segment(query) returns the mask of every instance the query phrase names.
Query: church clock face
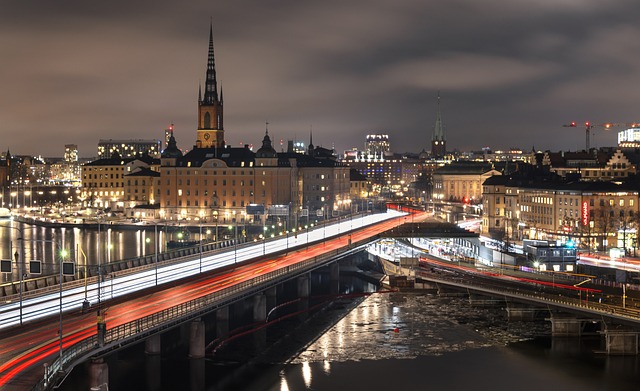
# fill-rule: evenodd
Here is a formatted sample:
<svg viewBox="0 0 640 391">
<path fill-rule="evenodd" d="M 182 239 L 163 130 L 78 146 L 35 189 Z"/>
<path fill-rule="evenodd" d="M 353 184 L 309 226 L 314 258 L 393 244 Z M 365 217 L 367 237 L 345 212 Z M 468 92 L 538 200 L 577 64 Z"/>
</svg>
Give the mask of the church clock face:
<svg viewBox="0 0 640 391">
<path fill-rule="evenodd" d="M 204 137 L 205 140 L 209 140 L 210 138 L 210 134 L 208 133 L 204 133 L 203 137 Z"/>
</svg>

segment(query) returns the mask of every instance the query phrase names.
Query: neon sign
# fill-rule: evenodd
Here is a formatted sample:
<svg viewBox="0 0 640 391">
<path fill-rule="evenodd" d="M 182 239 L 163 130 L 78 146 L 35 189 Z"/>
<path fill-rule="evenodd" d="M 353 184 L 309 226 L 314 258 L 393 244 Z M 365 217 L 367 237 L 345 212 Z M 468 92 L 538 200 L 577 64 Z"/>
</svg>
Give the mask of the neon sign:
<svg viewBox="0 0 640 391">
<path fill-rule="evenodd" d="M 583 226 L 587 226 L 589 223 L 589 209 L 587 201 L 583 201 L 582 204 L 582 222 Z"/>
</svg>

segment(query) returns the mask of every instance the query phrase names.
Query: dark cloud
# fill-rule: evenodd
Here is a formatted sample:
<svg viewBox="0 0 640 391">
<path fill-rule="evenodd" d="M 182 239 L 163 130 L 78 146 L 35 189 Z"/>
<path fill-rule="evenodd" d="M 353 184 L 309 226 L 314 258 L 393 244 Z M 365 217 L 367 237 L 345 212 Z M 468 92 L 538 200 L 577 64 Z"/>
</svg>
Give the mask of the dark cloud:
<svg viewBox="0 0 640 391">
<path fill-rule="evenodd" d="M 584 131 L 560 127 L 565 121 L 628 122 L 639 120 L 636 108 L 640 92 L 633 87 L 640 74 L 640 30 L 635 20 L 640 4 L 630 0 L 484 0 L 426 1 L 422 0 L 286 1 L 241 0 L 230 2 L 192 1 L 186 3 L 166 1 L 104 2 L 70 1 L 43 2 L 28 0 L 3 4 L 0 19 L 0 87 L 0 126 L 3 136 L 0 149 L 22 154 L 61 155 L 65 144 L 78 143 L 83 157 L 94 155 L 100 138 L 161 138 L 163 129 L 173 121 L 180 147 L 191 147 L 195 138 L 197 89 L 205 74 L 209 22 L 213 20 L 218 78 L 224 90 L 226 138 L 231 145 L 260 143 L 266 120 L 275 139 L 307 138 L 312 126 L 315 144 L 336 147 L 339 151 L 363 145 L 364 137 L 369 132 L 388 132 L 395 151 L 418 151 L 428 145 L 435 120 L 436 92 L 442 91 L 441 105 L 449 147 L 466 150 L 489 146 L 494 148 L 583 149 Z M 596 130 L 591 140 L 597 146 L 616 144 L 615 134 Z"/>
</svg>

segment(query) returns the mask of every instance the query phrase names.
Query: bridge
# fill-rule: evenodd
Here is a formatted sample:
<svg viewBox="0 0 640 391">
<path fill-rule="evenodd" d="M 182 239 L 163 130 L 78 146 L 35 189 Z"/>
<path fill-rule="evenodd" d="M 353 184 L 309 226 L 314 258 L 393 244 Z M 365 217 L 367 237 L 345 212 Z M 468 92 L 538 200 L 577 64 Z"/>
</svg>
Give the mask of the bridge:
<svg viewBox="0 0 640 391">
<path fill-rule="evenodd" d="M 85 281 L 59 282 L 57 293 L 52 286 L 34 290 L 31 295 L 18 303 L 17 294 L 5 296 L 5 302 L 0 305 L 0 338 L 3 342 L 0 347 L 0 388 L 24 389 L 26 384 L 40 380 L 33 389 L 49 389 L 56 386 L 78 364 L 143 340 L 149 352 L 159 352 L 160 333 L 187 323 L 192 325 L 194 344 L 190 347 L 193 357 L 203 356 L 205 343 L 201 316 L 213 313 L 228 327 L 230 304 L 244 300 L 254 301 L 254 320 L 265 321 L 268 300 L 272 308 L 278 285 L 294 280 L 300 297 L 309 297 L 309 271 L 335 264 L 336 260 L 358 250 L 383 232 L 403 223 L 402 213 L 390 211 L 385 214 L 359 216 L 275 239 L 241 244 L 208 252 L 181 256 L 110 272 L 105 280 L 95 278 Z M 87 297 L 94 305 L 90 314 L 81 312 L 82 304 Z M 104 363 L 96 361 L 96 373 Z M 96 310 L 95 303 L 99 303 L 96 319 L 92 312 Z M 331 274 L 337 276 L 337 270 L 332 266 Z M 40 372 L 35 380 L 32 374 Z M 96 384 L 102 384 L 99 375 Z"/>
<path fill-rule="evenodd" d="M 14 301 L 0 304 L 0 341 L 0 386 L 9 390 L 30 388 L 36 382 L 35 390 L 48 389 L 57 386 L 77 364 L 90 360 L 96 384 L 103 384 L 105 364 L 99 358 L 113 351 L 144 341 L 148 354 L 158 354 L 160 350 L 160 334 L 174 328 L 188 325 L 191 337 L 190 356 L 201 358 L 204 354 L 204 328 L 202 318 L 214 314 L 221 335 L 228 335 L 229 309 L 232 304 L 244 301 L 251 303 L 254 321 L 265 322 L 269 308 L 273 308 L 280 287 L 286 283 L 293 284 L 299 297 L 309 297 L 309 272 L 327 266 L 333 279 L 337 275 L 336 260 L 359 250 L 372 241 L 404 231 L 413 232 L 421 231 L 423 236 L 442 237 L 450 233 L 441 226 L 428 224 L 401 228 L 408 218 L 390 211 L 384 218 L 373 216 L 345 219 L 336 224 L 328 225 L 269 241 L 246 243 L 203 253 L 192 254 L 112 272 L 100 286 L 97 280 L 89 280 L 85 289 L 76 282 L 60 284 L 60 292 L 35 295 L 22 303 L 25 325 L 19 326 L 18 304 Z M 498 285 L 473 284 L 460 277 L 420 271 L 419 277 L 426 282 L 456 286 L 461 289 L 533 304 L 586 310 L 591 319 L 596 314 L 583 304 L 572 299 L 555 304 L 559 298 L 535 291 L 521 292 Z M 636 324 L 637 313 L 619 311 L 619 306 L 603 307 L 590 303 L 619 324 Z M 103 300 L 96 319 L 93 313 L 80 313 L 82 302 L 87 295 L 94 304 L 100 296 Z M 425 214 L 415 214 L 414 220 L 424 219 Z M 60 327 L 51 324 L 60 316 Z M 469 233 L 459 232 L 461 238 L 468 237 Z"/>
<path fill-rule="evenodd" d="M 527 273 L 512 271 L 498 271 L 494 268 L 476 267 L 453 264 L 429 257 L 421 258 L 421 267 L 414 270 L 416 283 L 420 283 L 427 287 L 438 288 L 447 287 L 462 291 L 468 294 L 472 303 L 505 303 L 510 319 L 524 320 L 532 318 L 536 311 L 546 311 L 552 324 L 552 336 L 580 336 L 588 325 L 599 324 L 599 332 L 605 336 L 607 354 L 639 354 L 640 316 L 640 308 L 637 304 L 627 305 L 625 291 L 615 295 L 613 289 L 593 284 L 587 284 L 591 280 L 584 277 L 577 281 L 560 276 L 552 280 Z"/>
</svg>

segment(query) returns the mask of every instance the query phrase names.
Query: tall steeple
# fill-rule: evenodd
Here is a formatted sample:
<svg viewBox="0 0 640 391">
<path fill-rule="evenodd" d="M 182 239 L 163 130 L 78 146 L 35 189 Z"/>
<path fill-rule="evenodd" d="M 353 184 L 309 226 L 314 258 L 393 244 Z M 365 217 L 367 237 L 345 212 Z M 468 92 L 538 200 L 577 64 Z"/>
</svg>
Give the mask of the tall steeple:
<svg viewBox="0 0 640 391">
<path fill-rule="evenodd" d="M 198 101 L 198 126 L 197 133 L 196 148 L 223 148 L 225 143 L 224 138 L 222 90 L 219 97 L 218 91 L 214 52 L 212 23 L 210 29 L 208 55 L 205 84 L 204 89 L 204 97 L 199 86 Z"/>
<path fill-rule="evenodd" d="M 215 66 L 214 47 L 213 40 L 212 25 L 210 25 L 210 34 L 209 39 L 208 58 L 206 74 L 205 87 L 204 104 L 212 104 L 218 101 L 218 97 L 217 82 Z"/>
<path fill-rule="evenodd" d="M 312 125 L 310 125 L 310 139 L 308 147 L 308 153 L 309 155 L 313 155 L 314 145 L 313 146 L 312 131 Z"/>
<path fill-rule="evenodd" d="M 437 99 L 437 105 L 436 120 L 434 128 L 431 144 L 431 151 L 432 157 L 437 158 L 443 158 L 446 153 L 446 140 L 443 123 L 442 122 L 440 107 L 440 94 L 438 90 Z"/>
</svg>

